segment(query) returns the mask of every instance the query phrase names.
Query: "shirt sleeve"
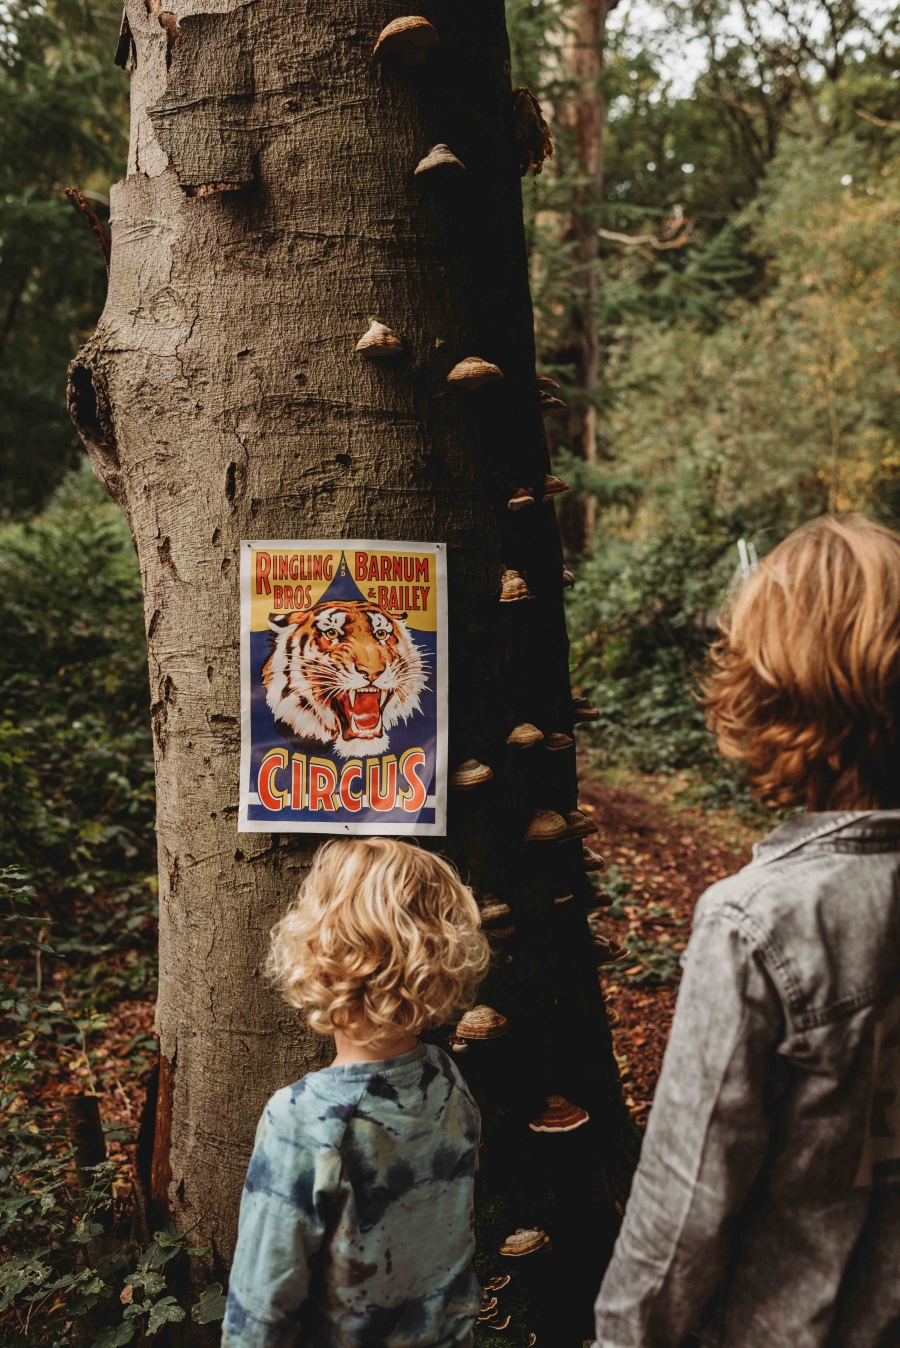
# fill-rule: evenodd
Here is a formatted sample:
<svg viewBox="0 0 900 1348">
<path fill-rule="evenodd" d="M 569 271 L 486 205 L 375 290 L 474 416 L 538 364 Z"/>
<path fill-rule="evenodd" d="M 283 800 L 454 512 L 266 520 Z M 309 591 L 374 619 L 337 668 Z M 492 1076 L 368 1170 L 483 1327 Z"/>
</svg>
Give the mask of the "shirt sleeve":
<svg viewBox="0 0 900 1348">
<path fill-rule="evenodd" d="M 753 942 L 735 921 L 718 911 L 703 919 L 690 940 L 672 1030 L 625 1218 L 595 1306 L 598 1348 L 676 1348 L 696 1326 L 723 1273 L 727 1256 L 729 1220 L 740 1210 L 764 1160 L 768 1144 L 767 1087 L 772 1056 L 782 1034 L 782 1004 Z"/>
<path fill-rule="evenodd" d="M 302 1096 L 293 1088 L 278 1092 L 267 1105 L 259 1124 L 241 1201 L 238 1239 L 231 1271 L 221 1346 L 227 1348 L 292 1348 L 300 1329 L 300 1312 L 309 1295 L 310 1264 L 322 1245 L 331 1208 L 339 1189 L 341 1164 L 339 1153 L 331 1138 L 318 1136 L 314 1120 L 305 1123 Z"/>
</svg>

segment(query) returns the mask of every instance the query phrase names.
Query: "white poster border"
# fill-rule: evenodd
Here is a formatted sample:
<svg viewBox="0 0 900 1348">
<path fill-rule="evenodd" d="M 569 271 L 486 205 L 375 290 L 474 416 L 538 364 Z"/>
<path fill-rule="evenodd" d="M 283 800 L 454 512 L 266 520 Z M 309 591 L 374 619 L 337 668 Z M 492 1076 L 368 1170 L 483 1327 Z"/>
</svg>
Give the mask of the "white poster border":
<svg viewBox="0 0 900 1348">
<path fill-rule="evenodd" d="M 446 543 L 352 539 L 298 539 L 280 540 L 265 539 L 240 541 L 240 688 L 241 750 L 237 833 L 285 833 L 328 834 L 344 836 L 446 836 L 448 708 L 447 578 Z M 252 746 L 251 703 L 252 677 L 250 643 L 251 607 L 251 555 L 253 550 L 262 548 L 273 550 L 358 550 L 406 552 L 434 551 L 436 564 L 437 612 L 435 798 L 433 823 L 369 823 L 363 824 L 296 821 L 286 821 L 278 828 L 264 820 L 248 819 Z"/>
</svg>

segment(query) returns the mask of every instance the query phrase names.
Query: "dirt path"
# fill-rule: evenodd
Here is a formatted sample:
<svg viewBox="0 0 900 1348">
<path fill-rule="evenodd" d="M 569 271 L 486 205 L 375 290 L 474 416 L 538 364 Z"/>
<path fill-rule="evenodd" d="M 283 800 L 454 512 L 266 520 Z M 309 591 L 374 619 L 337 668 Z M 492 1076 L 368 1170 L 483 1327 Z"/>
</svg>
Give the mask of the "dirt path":
<svg viewBox="0 0 900 1348">
<path fill-rule="evenodd" d="M 680 805 L 678 781 L 634 777 L 622 785 L 603 785 L 585 764 L 579 805 L 596 821 L 600 831 L 589 844 L 605 858 L 605 868 L 597 877 L 598 887 L 613 896 L 613 904 L 600 910 L 593 924 L 595 932 L 627 948 L 628 956 L 602 969 L 601 980 L 612 1016 L 616 1053 L 631 1114 L 642 1125 L 646 1122 L 671 1024 L 679 976 L 679 958 L 687 943 L 695 904 L 709 884 L 734 872 L 749 861 L 751 844 L 762 834 L 729 812 L 706 813 Z"/>
</svg>

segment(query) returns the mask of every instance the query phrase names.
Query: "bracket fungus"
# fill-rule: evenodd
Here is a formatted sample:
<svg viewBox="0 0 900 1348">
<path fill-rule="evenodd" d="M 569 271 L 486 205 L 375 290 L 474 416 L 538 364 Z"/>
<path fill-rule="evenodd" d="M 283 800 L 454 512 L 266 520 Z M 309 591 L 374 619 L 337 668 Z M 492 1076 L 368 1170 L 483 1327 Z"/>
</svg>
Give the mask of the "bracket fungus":
<svg viewBox="0 0 900 1348">
<path fill-rule="evenodd" d="M 542 499 L 545 503 L 551 500 L 556 496 L 571 492 L 571 487 L 564 480 L 554 475 L 547 474 L 544 479 L 542 490 Z"/>
<path fill-rule="evenodd" d="M 598 854 L 585 844 L 583 847 L 583 862 L 585 871 L 599 871 L 604 869 L 605 863 L 603 857 Z"/>
<path fill-rule="evenodd" d="M 479 357 L 468 357 L 457 363 L 447 375 L 446 382 L 455 386 L 470 391 L 475 391 L 484 384 L 498 381 L 503 379 L 503 375 L 498 366 Z"/>
<path fill-rule="evenodd" d="M 465 169 L 465 165 L 455 156 L 445 143 L 437 143 L 419 162 L 414 171 L 414 176 L 419 176 L 429 173 L 436 173 L 440 178 L 454 176 Z"/>
<path fill-rule="evenodd" d="M 539 374 L 535 378 L 540 391 L 546 391 L 550 392 L 558 390 L 560 386 L 555 380 L 548 376 Z"/>
<path fill-rule="evenodd" d="M 576 809 L 565 813 L 565 840 L 586 837 L 598 832 L 598 826 L 580 810 Z"/>
<path fill-rule="evenodd" d="M 372 318 L 369 328 L 356 344 L 355 350 L 368 359 L 381 359 L 392 358 L 403 351 L 403 343 L 396 333 L 384 324 Z"/>
<path fill-rule="evenodd" d="M 568 410 L 566 403 L 557 397 L 546 391 L 542 390 L 539 397 L 541 411 L 543 416 L 551 415 Z"/>
<path fill-rule="evenodd" d="M 487 900 L 480 909 L 482 926 L 483 925 L 511 916 L 511 909 L 509 905 L 489 895 Z"/>
<path fill-rule="evenodd" d="M 527 1348 L 535 1348 L 537 1341 L 537 1337 L 535 1333 L 531 1332 L 528 1337 L 527 1342 Z"/>
<path fill-rule="evenodd" d="M 551 1241 L 543 1230 L 519 1228 L 510 1236 L 506 1239 L 499 1249 L 500 1254 L 509 1257 L 519 1257 L 545 1250 L 552 1248 Z"/>
<path fill-rule="evenodd" d="M 503 572 L 501 580 L 501 586 L 500 603 L 506 603 L 532 599 L 532 595 L 523 577 L 516 570 L 508 569 Z"/>
<path fill-rule="evenodd" d="M 505 1275 L 496 1275 L 489 1279 L 485 1286 L 485 1290 L 498 1291 L 508 1286 L 511 1280 L 511 1276 L 507 1274 Z"/>
<path fill-rule="evenodd" d="M 568 902 L 574 898 L 572 892 L 564 892 L 554 897 L 554 905 L 561 905 Z"/>
<path fill-rule="evenodd" d="M 507 1018 L 487 1005 L 478 1005 L 468 1011 L 463 1015 L 456 1028 L 456 1036 L 464 1040 L 488 1040 L 500 1037 L 506 1034 L 509 1028 Z"/>
<path fill-rule="evenodd" d="M 575 722 L 591 722 L 599 719 L 599 710 L 590 703 L 589 699 L 582 697 L 577 697 L 572 700 L 573 717 Z"/>
<path fill-rule="evenodd" d="M 547 1098 L 547 1107 L 540 1117 L 528 1125 L 533 1132 L 558 1133 L 573 1131 L 589 1121 L 589 1115 L 586 1110 L 573 1104 L 560 1095 L 552 1095 Z"/>
<path fill-rule="evenodd" d="M 493 775 L 492 769 L 475 759 L 470 759 L 463 762 L 450 778 L 449 783 L 452 788 L 463 791 L 471 789 L 492 779 Z"/>
<path fill-rule="evenodd" d="M 544 735 L 539 729 L 530 723 L 525 722 L 515 726 L 506 739 L 507 745 L 523 748 L 530 747 L 544 740 Z"/>
<path fill-rule="evenodd" d="M 574 746 L 574 740 L 566 734 L 561 732 L 552 732 L 546 739 L 545 747 L 548 751 L 555 752 L 566 750 Z"/>
<path fill-rule="evenodd" d="M 484 1320 L 493 1316 L 498 1305 L 498 1298 L 494 1296 L 489 1299 L 483 1298 L 480 1311 L 478 1316 L 478 1320 Z"/>
<path fill-rule="evenodd" d="M 487 1327 L 497 1332 L 505 1331 L 508 1327 L 512 1316 L 508 1315 L 501 1320 L 491 1319 L 487 1320 Z"/>
<path fill-rule="evenodd" d="M 614 940 L 599 935 L 594 937 L 592 942 L 596 956 L 596 962 L 598 967 L 620 962 L 632 958 L 627 949 Z"/>
<path fill-rule="evenodd" d="M 402 16 L 390 22 L 380 33 L 373 54 L 382 59 L 389 56 L 398 57 L 404 66 L 421 65 L 425 63 L 427 50 L 437 44 L 439 39 L 436 31 L 430 22 L 422 16 Z"/>
<path fill-rule="evenodd" d="M 512 511 L 517 511 L 526 506 L 533 505 L 535 501 L 534 493 L 526 488 L 520 487 L 515 490 L 508 501 L 508 508 Z"/>
<path fill-rule="evenodd" d="M 564 565 L 562 569 L 562 584 L 563 588 L 571 588 L 575 586 L 576 582 L 576 578 L 572 571 L 570 570 Z"/>
<path fill-rule="evenodd" d="M 552 841 L 560 838 L 567 832 L 567 822 L 562 816 L 552 810 L 542 809 L 537 809 L 527 827 L 524 836 L 524 841 Z"/>
<path fill-rule="evenodd" d="M 450 1042 L 450 1046 L 453 1052 L 459 1054 L 463 1054 L 469 1052 L 469 1046 L 466 1040 L 456 1035 L 452 1035 Z"/>
<path fill-rule="evenodd" d="M 592 910 L 594 916 L 598 917 L 602 915 L 602 910 L 611 906 L 614 901 L 613 895 L 605 891 L 597 891 L 594 895 L 594 901 L 597 906 L 595 910 Z M 593 914 L 589 913 L 589 917 Z"/>
</svg>

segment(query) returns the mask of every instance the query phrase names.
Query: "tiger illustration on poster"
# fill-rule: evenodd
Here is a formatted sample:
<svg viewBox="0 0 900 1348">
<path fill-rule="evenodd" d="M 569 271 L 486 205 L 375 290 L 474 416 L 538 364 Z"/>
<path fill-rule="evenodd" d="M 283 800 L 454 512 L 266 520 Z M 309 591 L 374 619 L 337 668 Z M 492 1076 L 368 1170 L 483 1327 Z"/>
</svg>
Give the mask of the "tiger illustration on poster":
<svg viewBox="0 0 900 1348">
<path fill-rule="evenodd" d="M 275 719 L 300 738 L 328 742 L 341 760 L 379 755 L 389 750 L 390 729 L 421 711 L 420 696 L 427 686 L 428 667 L 402 616 L 390 613 L 369 600 L 326 600 L 309 609 L 269 615 L 273 646 L 261 672 L 267 703 Z"/>
</svg>

